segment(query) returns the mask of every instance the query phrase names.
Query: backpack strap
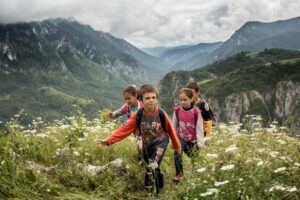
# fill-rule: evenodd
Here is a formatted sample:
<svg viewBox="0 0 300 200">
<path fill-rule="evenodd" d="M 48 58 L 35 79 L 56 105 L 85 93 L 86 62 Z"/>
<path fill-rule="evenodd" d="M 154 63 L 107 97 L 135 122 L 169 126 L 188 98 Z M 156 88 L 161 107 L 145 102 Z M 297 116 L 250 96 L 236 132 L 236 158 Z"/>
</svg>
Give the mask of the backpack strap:
<svg viewBox="0 0 300 200">
<path fill-rule="evenodd" d="M 198 118 L 198 114 L 201 112 L 200 109 L 198 113 L 197 110 L 199 110 L 195 107 L 193 108 L 194 110 L 193 111 L 194 115 L 195 125 L 196 128 Z"/>
<path fill-rule="evenodd" d="M 159 108 L 158 109 L 158 113 L 161 124 L 162 127 L 165 132 L 166 132 L 166 127 L 165 120 L 166 122 L 165 117 L 164 110 L 163 110 Z"/>
<path fill-rule="evenodd" d="M 137 110 L 136 115 L 136 119 L 137 127 L 140 133 L 141 133 L 140 127 L 141 123 L 141 120 L 144 108 L 141 108 Z"/>
</svg>

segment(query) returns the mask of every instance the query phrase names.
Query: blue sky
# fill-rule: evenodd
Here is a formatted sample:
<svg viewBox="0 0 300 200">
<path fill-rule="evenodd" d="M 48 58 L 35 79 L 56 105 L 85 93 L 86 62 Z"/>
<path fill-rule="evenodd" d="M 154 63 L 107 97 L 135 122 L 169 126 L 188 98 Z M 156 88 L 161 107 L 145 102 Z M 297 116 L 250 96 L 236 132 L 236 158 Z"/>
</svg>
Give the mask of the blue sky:
<svg viewBox="0 0 300 200">
<path fill-rule="evenodd" d="M 256 21 L 269 22 L 291 18 L 300 16 L 300 0 L 190 0 L 184 0 L 184 1 L 172 0 L 73 0 L 0 0 L 0 23 L 8 23 L 36 21 L 50 18 L 63 17 L 73 17 L 81 23 L 91 25 L 94 29 L 108 32 L 117 37 L 125 39 L 137 47 L 171 46 L 189 44 L 195 44 L 203 42 L 208 42 L 225 41 L 238 29 L 247 21 Z"/>
</svg>

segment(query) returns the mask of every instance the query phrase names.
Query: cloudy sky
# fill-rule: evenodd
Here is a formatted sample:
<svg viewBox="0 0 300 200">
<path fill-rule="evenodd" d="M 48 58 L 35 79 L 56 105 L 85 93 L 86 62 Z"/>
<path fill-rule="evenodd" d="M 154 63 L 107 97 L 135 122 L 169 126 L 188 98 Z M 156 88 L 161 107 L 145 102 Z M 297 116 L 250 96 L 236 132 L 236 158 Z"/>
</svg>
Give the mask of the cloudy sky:
<svg viewBox="0 0 300 200">
<path fill-rule="evenodd" d="M 0 0 L 0 23 L 9 23 L 33 21 L 59 17 L 73 17 L 77 20 L 82 23 L 91 25 L 94 29 L 108 32 L 117 37 L 125 39 L 137 47 L 169 46 L 207 42 L 225 41 L 238 29 L 247 21 L 257 21 L 268 22 L 296 17 L 300 15 L 300 0 L 181 0 L 89 0 Z"/>
</svg>

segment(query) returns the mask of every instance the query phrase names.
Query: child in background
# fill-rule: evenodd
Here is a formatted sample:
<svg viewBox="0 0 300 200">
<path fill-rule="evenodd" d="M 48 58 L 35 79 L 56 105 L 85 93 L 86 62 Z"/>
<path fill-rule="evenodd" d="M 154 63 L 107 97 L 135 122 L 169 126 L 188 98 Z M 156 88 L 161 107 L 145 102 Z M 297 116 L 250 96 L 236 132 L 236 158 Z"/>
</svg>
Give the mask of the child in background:
<svg viewBox="0 0 300 200">
<path fill-rule="evenodd" d="M 143 105 L 138 99 L 138 90 L 136 86 L 134 85 L 130 85 L 124 89 L 123 94 L 124 100 L 127 102 L 121 106 L 122 107 L 112 112 L 110 110 L 108 113 L 108 117 L 115 119 L 121 116 L 126 114 L 128 118 L 129 118 L 132 113 L 137 111 L 139 108 L 143 107 Z"/>
<path fill-rule="evenodd" d="M 146 85 L 140 88 L 140 96 L 144 105 L 137 113 L 133 113 L 129 119 L 127 124 L 121 127 L 115 131 L 109 136 L 103 140 L 96 141 L 98 145 L 107 146 L 111 145 L 127 137 L 132 132 L 138 128 L 140 132 L 142 139 L 143 145 L 143 158 L 147 165 L 147 172 L 145 176 L 145 186 L 151 186 L 151 179 L 150 175 L 152 174 L 154 178 L 157 194 L 159 191 L 159 189 L 163 187 L 163 175 L 160 169 L 160 165 L 165 152 L 168 146 L 169 138 L 171 138 L 174 149 L 180 154 L 181 150 L 181 146 L 175 131 L 174 130 L 167 114 L 163 111 L 157 107 L 157 102 L 158 94 L 155 88 L 151 85 Z"/>
<path fill-rule="evenodd" d="M 107 114 L 109 118 L 115 119 L 121 116 L 126 114 L 128 118 L 132 115 L 132 113 L 136 112 L 139 108 L 143 107 L 143 103 L 138 100 L 138 90 L 136 86 L 134 85 L 130 85 L 124 89 L 123 94 L 124 100 L 127 102 L 121 106 L 122 107 L 112 112 L 110 110 Z M 141 160 L 142 158 L 142 144 L 140 135 L 138 130 L 137 128 L 134 132 L 134 135 L 136 139 L 136 147 L 138 155 L 138 159 Z"/>
<path fill-rule="evenodd" d="M 214 119 L 214 115 L 209 106 L 207 102 L 203 101 L 200 97 L 200 90 L 196 82 L 192 81 L 191 81 L 185 86 L 188 88 L 192 89 L 194 94 L 194 97 L 195 105 L 200 109 L 202 117 L 204 121 L 204 136 L 207 137 L 211 136 L 212 132 L 212 120 Z"/>
<path fill-rule="evenodd" d="M 173 115 L 173 126 L 176 130 L 176 132 L 181 144 L 181 150 L 185 152 L 187 155 L 193 159 L 197 154 L 198 149 L 204 146 L 203 120 L 200 112 L 198 108 L 194 107 L 194 103 L 193 92 L 190 88 L 184 88 L 180 90 L 179 95 L 181 106 L 175 107 Z M 183 169 L 182 156 L 176 152 L 174 152 L 174 157 L 176 172 L 176 176 L 174 177 L 174 181 L 179 181 L 184 176 Z"/>
</svg>

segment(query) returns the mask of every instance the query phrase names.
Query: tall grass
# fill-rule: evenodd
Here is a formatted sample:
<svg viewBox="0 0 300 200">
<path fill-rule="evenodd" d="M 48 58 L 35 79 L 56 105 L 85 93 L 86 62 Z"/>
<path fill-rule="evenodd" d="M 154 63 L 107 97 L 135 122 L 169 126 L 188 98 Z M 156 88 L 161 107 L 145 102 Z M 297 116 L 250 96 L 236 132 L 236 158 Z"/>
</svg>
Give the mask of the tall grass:
<svg viewBox="0 0 300 200">
<path fill-rule="evenodd" d="M 158 197 L 147 191 L 143 185 L 144 168 L 139 163 L 136 155 L 134 138 L 130 136 L 123 141 L 110 147 L 101 148 L 96 145 L 96 140 L 105 137 L 118 127 L 120 123 L 116 121 L 109 121 L 102 112 L 96 120 L 88 121 L 80 112 L 78 116 L 70 117 L 47 125 L 40 119 L 35 120 L 29 127 L 23 127 L 18 124 L 18 115 L 7 125 L 7 129 L 0 132 L 0 199 L 152 199 L 156 198 L 163 199 L 300 199 L 300 139 L 288 136 L 286 129 L 273 127 L 269 128 L 255 128 L 250 135 L 240 128 L 240 124 L 225 125 L 221 124 L 214 127 L 213 136 L 206 141 L 206 147 L 199 151 L 199 155 L 192 164 L 190 157 L 184 156 L 184 166 L 185 178 L 178 183 L 173 183 L 172 179 L 175 174 L 173 150 L 169 147 L 162 162 L 162 169 L 165 175 L 165 187 L 161 192 Z M 116 175 L 107 170 L 95 175 L 82 170 L 82 166 L 90 165 L 102 166 L 117 158 L 123 159 L 127 166 L 126 172 Z"/>
</svg>

